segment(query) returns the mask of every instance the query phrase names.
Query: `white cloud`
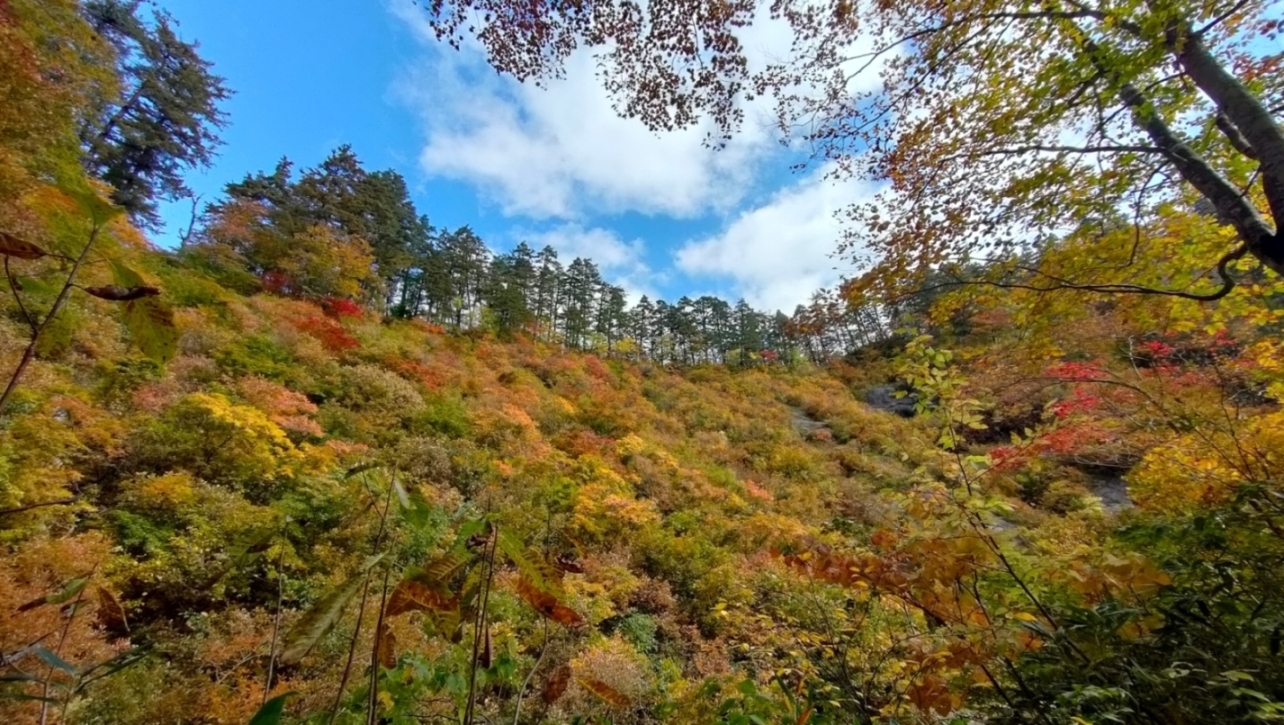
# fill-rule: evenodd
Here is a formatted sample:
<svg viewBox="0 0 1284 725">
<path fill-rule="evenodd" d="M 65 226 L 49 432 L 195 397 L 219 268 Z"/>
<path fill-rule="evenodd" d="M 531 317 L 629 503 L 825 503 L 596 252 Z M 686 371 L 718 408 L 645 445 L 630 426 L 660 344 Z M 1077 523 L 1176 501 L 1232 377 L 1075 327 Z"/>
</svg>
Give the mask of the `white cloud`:
<svg viewBox="0 0 1284 725">
<path fill-rule="evenodd" d="M 839 275 L 830 256 L 841 231 L 833 213 L 869 192 L 857 182 L 823 183 L 819 170 L 780 190 L 759 208 L 740 208 L 772 163 L 782 163 L 772 101 L 764 97 L 745 104 L 745 123 L 726 148 L 716 151 L 704 147 L 710 124 L 661 135 L 648 131 L 639 121 L 619 118 L 599 80 L 591 53 L 580 50 L 567 61 L 564 78 L 548 81 L 544 89 L 497 75 L 487 64 L 481 47 L 467 39 L 461 51 L 441 49 L 420 10 L 405 0 L 387 0 L 424 43 L 424 58 L 402 78 L 397 91 L 419 111 L 427 137 L 419 159 L 428 174 L 471 184 L 509 215 L 563 222 L 548 232 L 522 235 L 534 246 L 553 245 L 568 263 L 575 255 L 594 259 L 608 279 L 626 288 L 634 299 L 664 284 L 664 277 L 644 264 L 643 243 L 591 225 L 601 216 L 629 212 L 691 218 L 715 214 L 731 218 L 721 234 L 687 243 L 673 255 L 677 271 L 706 278 L 691 280 L 703 288 L 719 277 L 756 306 L 791 310 L 818 288 L 835 283 Z M 792 31 L 784 21 L 770 19 L 766 2 L 741 37 L 753 73 L 791 54 Z M 877 66 L 849 83 L 851 92 L 867 91 L 878 84 Z M 793 159 L 803 150 L 796 138 Z M 858 40 L 855 56 L 868 41 Z"/>
<path fill-rule="evenodd" d="M 466 48 L 459 52 L 428 49 L 428 58 L 405 75 L 399 88 L 421 114 L 428 136 L 419 160 L 429 174 L 471 183 L 498 204 L 506 214 L 543 218 L 575 219 L 591 213 L 643 212 L 685 217 L 733 208 L 752 183 L 757 162 L 775 150 L 768 132 L 760 125 L 749 125 L 723 150 L 706 149 L 707 125 L 661 134 L 647 130 L 640 121 L 619 117 L 597 79 L 592 55 L 580 50 L 567 62 L 565 78 L 549 81 L 546 88 L 517 82 L 489 71 L 479 50 Z"/>
<path fill-rule="evenodd" d="M 842 275 L 834 268 L 843 264 L 831 256 L 841 232 L 841 224 L 834 214 L 850 204 L 870 200 L 876 191 L 872 185 L 856 181 L 833 181 L 825 178 L 825 169 L 820 169 L 780 190 L 763 205 L 741 212 L 717 235 L 687 243 L 675 253 L 676 267 L 690 275 L 713 275 L 729 279 L 735 292 L 757 308 L 791 312 L 796 304 L 804 303 L 816 289 L 833 285 Z"/>
<path fill-rule="evenodd" d="M 591 50 L 576 51 L 566 63 L 564 78 L 548 80 L 544 88 L 499 76 L 486 64 L 484 53 L 475 41 L 468 41 L 459 52 L 442 47 L 433 37 L 421 10 L 402 0 L 392 0 L 391 11 L 410 26 L 424 44 L 424 58 L 401 77 L 397 90 L 420 114 L 428 137 L 419 160 L 429 174 L 474 184 L 507 214 L 543 218 L 580 219 L 587 215 L 631 211 L 685 218 L 732 210 L 750 189 L 762 161 L 778 153 L 769 105 L 765 98 L 746 106 L 746 123 L 726 147 L 717 151 L 704 146 L 712 126 L 709 122 L 675 132 L 652 133 L 639 120 L 620 118 L 601 84 Z M 746 30 L 745 44 L 758 70 L 765 60 L 789 51 L 789 29 L 781 22 L 765 22 Z"/>
<path fill-rule="evenodd" d="M 634 302 L 643 295 L 656 296 L 654 283 L 659 277 L 645 262 L 645 245 L 641 239 L 623 240 L 615 232 L 600 228 L 585 228 L 578 224 L 568 223 L 544 231 L 518 235 L 537 251 L 547 245 L 556 249 L 563 265 L 567 265 L 578 256 L 594 261 L 606 280 L 625 289 L 630 302 Z"/>
</svg>

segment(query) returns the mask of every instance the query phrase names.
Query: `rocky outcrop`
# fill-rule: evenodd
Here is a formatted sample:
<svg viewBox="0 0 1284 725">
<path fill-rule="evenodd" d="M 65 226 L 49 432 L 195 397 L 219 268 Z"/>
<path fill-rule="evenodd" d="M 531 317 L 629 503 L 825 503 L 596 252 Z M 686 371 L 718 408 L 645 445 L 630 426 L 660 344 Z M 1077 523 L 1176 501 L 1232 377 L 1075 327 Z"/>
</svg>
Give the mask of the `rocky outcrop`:
<svg viewBox="0 0 1284 725">
<path fill-rule="evenodd" d="M 898 392 L 905 389 L 896 385 L 880 385 L 869 389 L 865 395 L 865 403 L 876 409 L 908 418 L 912 417 L 916 414 L 915 407 L 919 397 L 916 393 L 910 392 L 901 397 L 897 397 Z"/>
</svg>

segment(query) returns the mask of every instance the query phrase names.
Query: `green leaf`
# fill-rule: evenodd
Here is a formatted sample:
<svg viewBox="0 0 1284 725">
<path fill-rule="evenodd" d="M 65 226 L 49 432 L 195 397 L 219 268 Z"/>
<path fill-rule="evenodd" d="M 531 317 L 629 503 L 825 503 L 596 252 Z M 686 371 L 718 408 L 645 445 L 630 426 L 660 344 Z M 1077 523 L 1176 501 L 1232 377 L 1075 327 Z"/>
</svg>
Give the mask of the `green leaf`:
<svg viewBox="0 0 1284 725">
<path fill-rule="evenodd" d="M 40 297 L 52 297 L 56 295 L 61 288 L 61 283 L 56 284 L 50 280 L 35 276 L 27 276 L 17 280 L 20 291 L 26 294 L 31 294 Z"/>
<path fill-rule="evenodd" d="M 45 697 L 23 693 L 16 693 L 12 694 L 4 693 L 0 693 L 0 699 L 5 699 L 21 701 L 29 701 L 55 703 L 61 702 L 57 698 L 49 697 Z"/>
<path fill-rule="evenodd" d="M 172 358 L 177 351 L 179 335 L 170 306 L 155 296 L 128 301 L 125 305 L 124 320 L 133 340 L 146 356 L 160 362 L 165 362 Z"/>
<path fill-rule="evenodd" d="M 291 691 L 267 700 L 249 722 L 249 725 L 276 725 L 282 721 L 285 703 L 288 698 L 297 694 Z"/>
<path fill-rule="evenodd" d="M 28 602 L 20 606 L 17 611 L 24 612 L 48 604 L 61 604 L 67 602 L 81 593 L 90 579 L 89 575 L 70 579 L 61 591 Z"/>
<path fill-rule="evenodd" d="M 408 494 L 402 483 L 394 478 L 391 483 L 393 489 L 397 497 L 399 504 L 402 509 L 410 509 L 411 503 Z"/>
<path fill-rule="evenodd" d="M 158 296 L 152 295 L 127 301 L 124 310 L 124 322 L 135 344 L 150 358 L 159 362 L 166 362 L 176 353 L 179 336 L 171 308 Z M 130 289 L 147 287 L 141 275 L 118 259 L 111 259 L 110 264 L 115 284 L 122 288 Z"/>
<path fill-rule="evenodd" d="M 484 518 L 468 521 L 462 524 L 457 531 L 455 541 L 452 547 L 452 551 L 461 552 L 467 551 L 467 543 L 472 537 L 477 535 L 486 529 L 489 522 Z"/>
<path fill-rule="evenodd" d="M 56 654 L 43 647 L 36 647 L 33 651 L 40 659 L 50 666 L 68 673 L 74 676 L 77 674 L 77 669 L 72 665 L 61 658 Z"/>
<path fill-rule="evenodd" d="M 116 285 L 125 288 L 130 288 L 144 285 L 144 280 L 139 274 L 122 261 L 118 259 L 110 259 L 109 262 L 112 272 L 113 280 Z"/>
<path fill-rule="evenodd" d="M 329 592 L 314 604 L 294 626 L 286 636 L 284 649 L 280 660 L 284 663 L 296 662 L 304 657 L 337 623 L 341 617 L 346 606 L 357 593 L 364 579 L 363 575 L 358 575 L 351 578 L 341 586 Z"/>
<path fill-rule="evenodd" d="M 409 506 L 401 510 L 401 515 L 414 529 L 426 530 L 433 520 L 433 508 L 418 491 L 411 491 L 408 496 Z"/>
<path fill-rule="evenodd" d="M 112 204 L 101 196 L 98 191 L 79 178 L 71 182 L 65 182 L 58 184 L 58 189 L 77 203 L 80 211 L 96 223 L 100 225 L 125 212 L 123 208 Z"/>
<path fill-rule="evenodd" d="M 77 689 L 81 690 L 93 682 L 110 676 L 145 659 L 149 650 L 145 647 L 133 647 L 95 665 L 83 669 L 81 673 L 82 681 Z"/>
<path fill-rule="evenodd" d="M 281 657 L 283 663 L 296 662 L 304 657 L 340 620 L 347 605 L 360 589 L 366 574 L 384 555 L 378 555 L 368 560 L 361 570 L 339 587 L 330 591 L 314 604 L 291 629 L 285 639 L 285 644 Z"/>
<path fill-rule="evenodd" d="M 64 308 L 52 319 L 47 321 L 41 329 L 36 348 L 37 355 L 45 360 L 59 357 L 70 348 L 76 326 L 76 320 L 72 310 Z"/>
<path fill-rule="evenodd" d="M 560 599 L 564 597 L 563 589 L 557 571 L 542 561 L 531 560 L 526 554 L 526 545 L 506 528 L 499 533 L 498 542 L 499 548 L 525 578 L 536 588 Z"/>
<path fill-rule="evenodd" d="M 358 464 L 348 469 L 345 473 L 344 478 L 347 479 L 359 474 L 381 467 L 379 461 L 367 461 Z"/>
</svg>

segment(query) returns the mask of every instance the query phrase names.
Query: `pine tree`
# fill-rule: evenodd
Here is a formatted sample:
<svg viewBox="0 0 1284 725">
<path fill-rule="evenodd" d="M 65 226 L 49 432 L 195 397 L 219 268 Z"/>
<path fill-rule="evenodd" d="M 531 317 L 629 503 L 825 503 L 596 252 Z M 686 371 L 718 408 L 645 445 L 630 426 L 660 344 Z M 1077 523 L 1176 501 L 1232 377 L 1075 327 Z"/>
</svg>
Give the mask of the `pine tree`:
<svg viewBox="0 0 1284 725">
<path fill-rule="evenodd" d="M 103 93 L 97 106 L 83 116 L 79 133 L 87 170 L 114 187 L 113 201 L 126 209 L 138 222 L 150 227 L 158 223 L 157 205 L 160 200 L 179 198 L 191 194 L 181 177 L 184 171 L 209 165 L 220 142 L 218 132 L 226 121 L 219 105 L 231 96 L 222 79 L 211 72 L 211 64 L 199 55 L 197 44 L 182 41 L 175 32 L 173 18 L 163 11 L 154 11 L 149 22 L 140 16 L 141 0 L 93 0 L 83 5 L 83 12 L 97 34 L 114 47 L 119 93 Z"/>
</svg>

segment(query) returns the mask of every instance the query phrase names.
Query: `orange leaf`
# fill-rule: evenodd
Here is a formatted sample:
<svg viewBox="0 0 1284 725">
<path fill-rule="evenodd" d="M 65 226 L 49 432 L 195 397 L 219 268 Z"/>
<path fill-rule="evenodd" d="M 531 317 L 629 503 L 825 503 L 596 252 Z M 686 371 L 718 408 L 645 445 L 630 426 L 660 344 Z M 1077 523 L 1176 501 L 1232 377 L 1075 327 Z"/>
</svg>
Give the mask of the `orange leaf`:
<svg viewBox="0 0 1284 725">
<path fill-rule="evenodd" d="M 392 617 L 411 611 L 448 611 L 458 607 L 459 600 L 448 593 L 431 587 L 414 579 L 403 579 L 396 586 L 389 596 L 385 611 L 385 616 Z"/>
<path fill-rule="evenodd" d="M 575 611 L 561 602 L 557 597 L 536 587 L 529 579 L 524 576 L 519 580 L 517 588 L 518 594 L 542 615 L 553 621 L 571 628 L 579 627 L 585 624 L 584 619 Z"/>
<path fill-rule="evenodd" d="M 604 701 L 614 707 L 623 708 L 628 707 L 631 703 L 630 699 L 626 696 L 608 685 L 596 679 L 583 677 L 577 677 L 577 682 L 582 686 Z"/>
</svg>

